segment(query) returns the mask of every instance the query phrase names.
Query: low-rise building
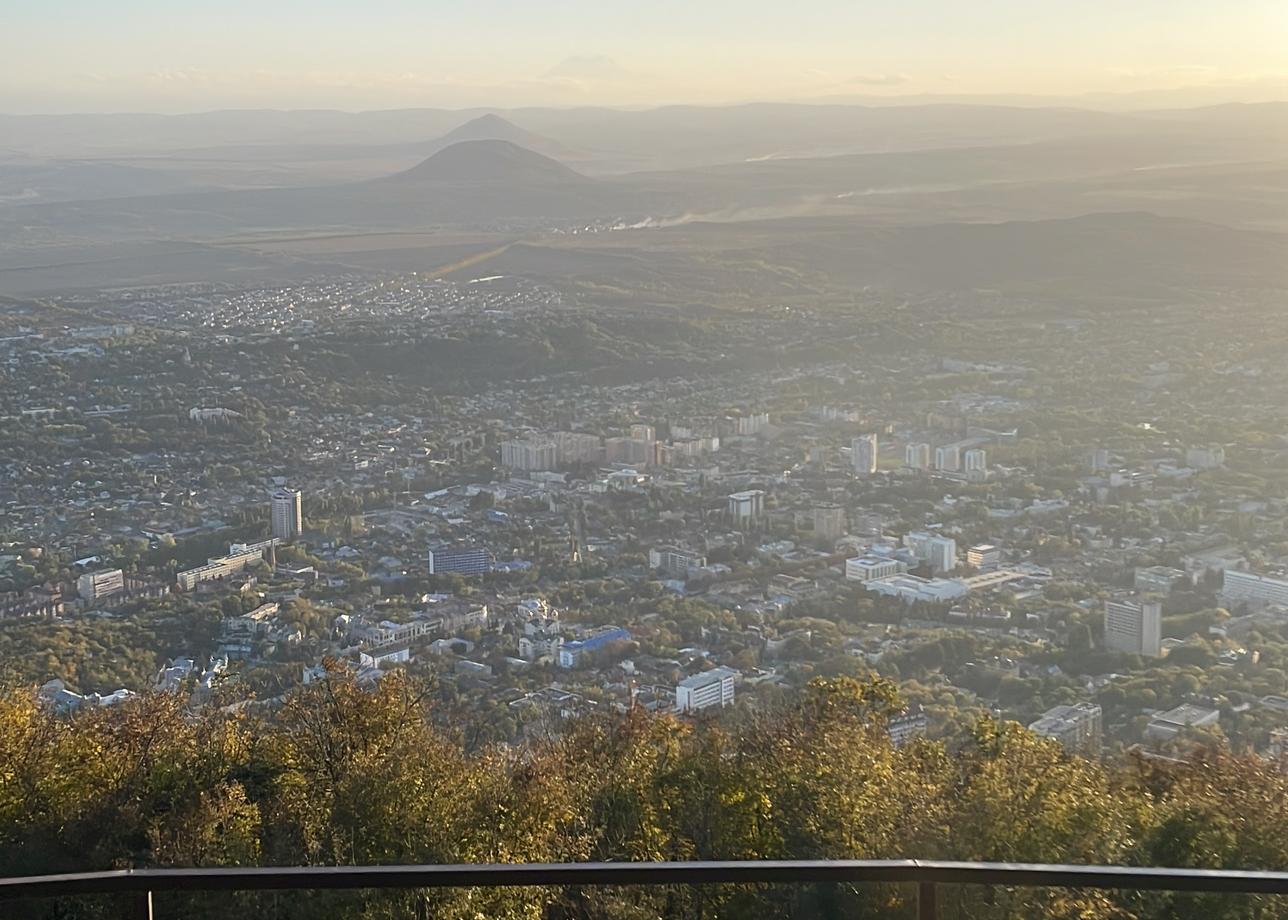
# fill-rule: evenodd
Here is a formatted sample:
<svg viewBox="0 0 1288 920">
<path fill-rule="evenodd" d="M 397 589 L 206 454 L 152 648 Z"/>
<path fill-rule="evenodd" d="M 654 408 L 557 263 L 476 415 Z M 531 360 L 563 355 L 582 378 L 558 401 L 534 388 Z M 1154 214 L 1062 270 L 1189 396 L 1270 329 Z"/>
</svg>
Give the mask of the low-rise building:
<svg viewBox="0 0 1288 920">
<path fill-rule="evenodd" d="M 657 570 L 673 578 L 686 578 L 692 570 L 701 568 L 706 565 L 706 558 L 698 553 L 682 550 L 674 547 L 665 546 L 649 549 L 649 562 L 650 568 Z"/>
<path fill-rule="evenodd" d="M 907 571 L 907 565 L 900 560 L 894 558 L 872 554 L 868 554 L 845 560 L 845 576 L 847 580 L 864 583 L 901 574 Z"/>
<path fill-rule="evenodd" d="M 1145 729 L 1145 737 L 1149 740 L 1157 742 L 1170 741 L 1187 728 L 1198 728 L 1219 723 L 1219 710 L 1190 703 L 1186 703 L 1166 712 L 1156 715 L 1150 720 Z"/>
<path fill-rule="evenodd" d="M 615 642 L 627 642 L 632 638 L 628 630 L 615 626 L 602 626 L 579 638 L 564 642 L 558 650 L 558 663 L 561 668 L 574 668 L 583 664 L 587 656 L 596 651 L 602 649 Z"/>
<path fill-rule="evenodd" d="M 411 658 L 410 646 L 406 643 L 397 643 L 359 652 L 359 663 L 363 666 L 379 668 L 391 666 L 397 664 L 409 662 Z"/>
<path fill-rule="evenodd" d="M 1134 570 L 1133 585 L 1136 591 L 1145 593 L 1169 595 L 1175 586 L 1186 580 L 1186 574 L 1181 570 L 1164 566 L 1152 566 L 1150 567 L 1138 567 Z"/>
<path fill-rule="evenodd" d="M 958 579 L 925 578 L 907 574 L 903 574 L 876 579 L 865 584 L 867 590 L 886 596 L 898 597 L 906 603 L 946 603 L 966 595 L 969 589 L 965 583 Z"/>
</svg>

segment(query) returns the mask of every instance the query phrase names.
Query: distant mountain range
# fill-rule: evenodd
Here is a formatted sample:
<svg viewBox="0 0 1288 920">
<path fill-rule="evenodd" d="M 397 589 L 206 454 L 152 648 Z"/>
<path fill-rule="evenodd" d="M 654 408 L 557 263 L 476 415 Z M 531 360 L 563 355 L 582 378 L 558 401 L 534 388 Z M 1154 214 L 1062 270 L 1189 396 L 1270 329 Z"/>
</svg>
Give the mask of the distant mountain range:
<svg viewBox="0 0 1288 920">
<path fill-rule="evenodd" d="M 464 239 L 488 249 L 509 246 L 499 262 L 543 274 L 539 254 L 553 265 L 586 266 L 599 292 L 630 276 L 654 293 L 668 286 L 657 267 L 673 264 L 694 293 L 709 282 L 687 262 L 686 249 L 696 247 L 715 276 L 754 249 L 757 263 L 860 287 L 878 281 L 906 289 L 1021 285 L 1094 276 L 1104 285 L 1161 291 L 1179 279 L 1196 288 L 1204 281 L 1279 285 L 1288 220 L 1288 104 L 1269 104 L 1127 114 L 1071 110 L 939 105 L 896 107 L 769 105 L 711 108 L 681 106 L 634 112 L 594 109 L 453 113 L 419 110 L 402 113 L 215 113 L 186 117 L 130 116 L 31 120 L 0 116 L 7 143 L 81 145 L 87 125 L 99 131 L 100 158 L 39 160 L 28 154 L 0 161 L 0 288 L 35 290 L 58 278 L 60 267 L 113 263 L 112 278 L 128 278 L 149 250 L 226 273 L 250 239 L 254 271 L 271 271 L 279 257 L 272 241 L 314 236 L 366 238 L 350 255 L 353 265 L 425 266 L 427 247 L 444 253 Z M 122 126 L 137 128 L 136 149 L 152 138 L 239 138 L 240 144 L 125 157 L 102 155 L 102 148 L 124 143 Z M 630 163 L 682 165 L 615 173 L 603 167 Z M 289 270 L 310 271 L 309 257 L 292 248 Z M 407 251 L 376 257 L 384 235 Z"/>
<path fill-rule="evenodd" d="M 1163 130 L 1179 138 L 1210 137 L 1214 117 L 1253 144 L 1248 156 L 1256 159 L 1268 133 L 1282 143 L 1288 135 L 1288 104 L 1238 105 L 1164 111 L 1109 112 L 1063 104 L 1042 107 L 933 101 L 918 104 L 867 104 L 832 101 L 818 104 L 769 103 L 728 106 L 666 106 L 647 110 L 522 108 L 509 111 L 420 109 L 352 113 L 326 110 L 226 111 L 172 116 L 131 114 L 32 116 L 0 115 L 1 157 L 106 159 L 138 166 L 185 165 L 192 170 L 255 164 L 266 171 L 273 164 L 291 168 L 279 184 L 357 177 L 351 170 L 367 170 L 364 179 L 399 170 L 459 140 L 504 139 L 595 174 L 694 167 L 759 159 L 1027 143 L 1064 138 L 1156 136 Z"/>
</svg>

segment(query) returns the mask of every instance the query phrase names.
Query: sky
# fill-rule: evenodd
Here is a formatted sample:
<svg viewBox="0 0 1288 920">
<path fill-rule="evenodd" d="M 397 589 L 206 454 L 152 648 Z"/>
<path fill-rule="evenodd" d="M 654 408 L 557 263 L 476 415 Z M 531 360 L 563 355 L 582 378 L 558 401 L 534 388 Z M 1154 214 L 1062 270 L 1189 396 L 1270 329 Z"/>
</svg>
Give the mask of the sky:
<svg viewBox="0 0 1288 920">
<path fill-rule="evenodd" d="M 808 0 L 544 0 L 220 0 L 47 0 L 0 0 L 0 111 L 29 113 L 81 111 L 196 111 L 230 107 L 371 109 L 414 106 L 639 105 L 817 98 L 832 96 L 1019 93 L 1066 96 L 1215 86 L 1238 98 L 1288 98 L 1288 0 L 1081 0 L 1076 4 L 1035 0 Z"/>
</svg>

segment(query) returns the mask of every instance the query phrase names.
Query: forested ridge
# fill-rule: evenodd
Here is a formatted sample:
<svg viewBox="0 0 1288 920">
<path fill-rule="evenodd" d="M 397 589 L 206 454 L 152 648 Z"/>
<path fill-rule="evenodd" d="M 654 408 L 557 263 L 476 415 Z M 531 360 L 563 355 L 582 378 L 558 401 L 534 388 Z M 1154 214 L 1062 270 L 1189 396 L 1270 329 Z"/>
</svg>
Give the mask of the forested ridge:
<svg viewBox="0 0 1288 920">
<path fill-rule="evenodd" d="M 1288 776 L 1267 760 L 1215 750 L 1196 753 L 1189 763 L 1128 759 L 1104 765 L 1073 756 L 1013 723 L 983 722 L 957 750 L 923 740 L 895 749 L 883 722 L 900 704 L 893 685 L 882 680 L 821 679 L 781 708 L 708 722 L 686 722 L 642 712 L 576 721 L 562 735 L 523 746 L 469 750 L 432 720 L 425 688 L 395 672 L 368 690 L 338 676 L 299 689 L 269 716 L 187 709 L 176 695 L 155 694 L 62 719 L 43 709 L 34 691 L 11 688 L 0 697 L 0 855 L 7 875 L 129 867 L 822 858 L 920 858 L 1288 869 Z M 911 916 L 913 893 L 904 886 L 842 886 L 325 893 L 163 896 L 168 915 L 317 917 L 543 917 L 554 918 Z M 1288 905 L 1272 899 L 951 888 L 944 893 L 944 917 L 1288 917 Z M 29 902 L 9 917 L 113 917 L 122 906 L 104 898 L 71 903 Z"/>
</svg>

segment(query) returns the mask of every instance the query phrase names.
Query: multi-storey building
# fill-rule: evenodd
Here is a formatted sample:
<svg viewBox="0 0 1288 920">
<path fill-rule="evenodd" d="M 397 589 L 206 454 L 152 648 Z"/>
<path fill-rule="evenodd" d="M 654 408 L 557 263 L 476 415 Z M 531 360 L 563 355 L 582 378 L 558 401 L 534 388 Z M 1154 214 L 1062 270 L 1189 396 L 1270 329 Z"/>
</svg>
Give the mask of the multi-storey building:
<svg viewBox="0 0 1288 920">
<path fill-rule="evenodd" d="M 847 580 L 863 583 L 904 573 L 907 569 L 906 564 L 899 560 L 883 556 L 869 554 L 862 556 L 847 559 L 845 565 L 845 576 Z"/>
<path fill-rule="evenodd" d="M 1138 597 L 1105 600 L 1104 611 L 1104 640 L 1107 648 L 1128 653 L 1152 657 L 1161 656 L 1161 604 Z"/>
<path fill-rule="evenodd" d="M 911 443 L 905 446 L 905 466 L 911 469 L 924 471 L 930 468 L 931 456 L 931 444 L 923 443 Z"/>
<path fill-rule="evenodd" d="M 946 472 L 958 472 L 961 467 L 961 458 L 960 449 L 957 445 L 953 444 L 939 447 L 935 449 L 934 466 L 936 470 Z"/>
<path fill-rule="evenodd" d="M 537 661 L 545 659 L 555 660 L 563 643 L 563 638 L 561 634 L 551 631 L 542 630 L 520 636 L 518 643 L 518 656 L 524 661 Z"/>
<path fill-rule="evenodd" d="M 853 439 L 851 443 L 851 461 L 853 469 L 856 473 L 862 476 L 872 475 L 877 471 L 879 443 L 877 434 L 869 433 Z"/>
<path fill-rule="evenodd" d="M 540 471 L 553 470 L 559 463 L 558 449 L 552 440 L 539 440 L 517 439 L 501 442 L 500 455 L 502 465 L 512 470 L 525 471 Z"/>
<path fill-rule="evenodd" d="M 701 568 L 706 565 L 706 558 L 700 554 L 683 550 L 673 547 L 656 547 L 649 550 L 649 563 L 651 568 L 660 571 L 673 578 L 685 578 L 691 570 Z"/>
<path fill-rule="evenodd" d="M 580 464 L 585 463 L 597 464 L 603 460 L 603 447 L 599 435 L 567 431 L 559 431 L 552 434 L 551 439 L 556 446 L 557 462 L 562 465 Z"/>
<path fill-rule="evenodd" d="M 734 702 L 735 688 L 738 673 L 730 668 L 718 667 L 681 680 L 676 687 L 676 711 L 682 713 L 699 711 L 708 708 L 729 706 Z"/>
<path fill-rule="evenodd" d="M 765 493 L 760 490 L 748 490 L 728 495 L 728 512 L 730 517 L 736 524 L 745 525 L 757 522 L 764 516 L 764 503 Z"/>
<path fill-rule="evenodd" d="M 1001 551 L 997 546 L 990 544 L 979 544 L 968 548 L 966 556 L 966 561 L 969 566 L 976 569 L 992 568 L 1001 564 Z"/>
<path fill-rule="evenodd" d="M 606 462 L 626 464 L 638 467 L 653 465 L 656 461 L 656 440 L 628 437 L 607 438 L 604 445 Z"/>
<path fill-rule="evenodd" d="M 952 571 L 957 565 L 956 543 L 954 539 L 923 531 L 915 531 L 904 535 L 903 544 L 936 574 Z"/>
<path fill-rule="evenodd" d="M 821 503 L 811 509 L 811 515 L 814 532 L 819 537 L 830 540 L 835 540 L 844 534 L 846 527 L 846 517 L 844 508 L 838 504 L 830 503 Z"/>
<path fill-rule="evenodd" d="M 431 550 L 428 555 L 429 574 L 455 573 L 465 575 L 476 575 L 491 572 L 495 566 L 495 558 L 490 550 L 480 547 L 441 547 Z"/>
<path fill-rule="evenodd" d="M 1257 606 L 1273 604 L 1278 605 L 1288 605 L 1288 580 L 1250 572 L 1231 569 L 1224 569 L 1222 595 L 1227 605 L 1247 604 Z"/>
<path fill-rule="evenodd" d="M 1029 725 L 1029 729 L 1038 735 L 1056 740 L 1068 751 L 1093 756 L 1099 753 L 1102 734 L 1102 710 L 1100 706 L 1089 702 L 1080 702 L 1073 705 L 1057 706 L 1045 712 L 1040 718 Z"/>
<path fill-rule="evenodd" d="M 558 650 L 558 663 L 561 668 L 574 668 L 580 666 L 588 655 L 615 642 L 628 642 L 632 638 L 628 630 L 615 626 L 603 626 L 580 638 L 564 642 Z"/>
<path fill-rule="evenodd" d="M 282 540 L 291 540 L 300 535 L 303 529 L 302 508 L 302 496 L 300 490 L 291 488 L 281 488 L 274 493 L 271 500 L 271 520 L 273 537 Z"/>
<path fill-rule="evenodd" d="M 263 548 L 250 548 L 243 551 L 231 552 L 226 556 L 210 558 L 205 565 L 178 572 L 175 577 L 180 590 L 192 590 L 202 583 L 226 579 L 242 572 L 248 567 L 263 560 Z"/>
<path fill-rule="evenodd" d="M 121 569 L 110 569 L 94 572 L 88 572 L 80 576 L 77 581 L 77 591 L 82 599 L 91 602 L 96 601 L 123 592 L 125 588 L 124 574 Z"/>
</svg>

